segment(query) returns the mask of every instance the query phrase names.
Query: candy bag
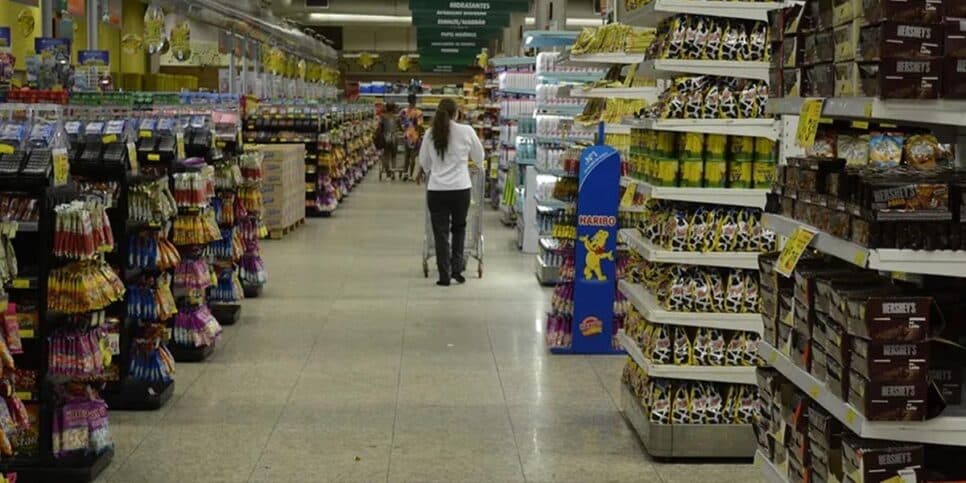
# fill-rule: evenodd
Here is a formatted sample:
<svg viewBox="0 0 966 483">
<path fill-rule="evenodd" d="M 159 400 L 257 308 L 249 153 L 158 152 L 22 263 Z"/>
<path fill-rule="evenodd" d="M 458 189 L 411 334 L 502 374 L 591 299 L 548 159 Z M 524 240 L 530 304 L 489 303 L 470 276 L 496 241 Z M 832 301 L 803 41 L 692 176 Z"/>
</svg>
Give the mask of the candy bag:
<svg viewBox="0 0 966 483">
<path fill-rule="evenodd" d="M 673 363 L 676 365 L 692 365 L 692 351 L 691 342 L 687 330 L 683 327 L 678 326 L 674 328 L 674 358 Z"/>
</svg>

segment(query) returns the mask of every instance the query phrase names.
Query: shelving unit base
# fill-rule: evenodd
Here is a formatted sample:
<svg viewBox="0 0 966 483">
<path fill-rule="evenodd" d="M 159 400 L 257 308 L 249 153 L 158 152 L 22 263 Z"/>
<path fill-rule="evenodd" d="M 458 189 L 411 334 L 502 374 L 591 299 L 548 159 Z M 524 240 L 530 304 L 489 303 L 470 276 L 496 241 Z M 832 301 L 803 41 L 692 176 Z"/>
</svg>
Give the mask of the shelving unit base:
<svg viewBox="0 0 966 483">
<path fill-rule="evenodd" d="M 551 354 L 562 355 L 571 355 L 575 354 L 588 355 L 627 355 L 622 349 L 611 349 L 610 351 L 600 352 L 582 352 L 576 351 L 571 348 L 550 348 L 549 351 Z"/>
<path fill-rule="evenodd" d="M 209 307 L 213 315 L 221 326 L 226 326 L 234 325 L 240 319 L 241 305 L 237 303 L 222 303 L 214 302 L 209 304 Z"/>
<path fill-rule="evenodd" d="M 545 264 L 542 259 L 538 259 L 537 265 L 535 271 L 536 278 L 541 285 L 546 286 L 554 286 L 560 282 L 560 271 L 559 267 Z"/>
<path fill-rule="evenodd" d="M 170 382 L 159 389 L 157 385 L 150 384 L 130 377 L 118 384 L 118 391 L 110 393 L 106 392 L 102 395 L 110 410 L 158 410 L 174 395 L 175 381 Z"/>
<path fill-rule="evenodd" d="M 4 472 L 13 472 L 17 474 L 17 483 L 48 483 L 52 482 L 63 483 L 87 483 L 93 481 L 110 463 L 114 455 L 114 450 L 108 450 L 98 456 L 87 465 L 81 466 L 47 466 L 19 465 L 15 463 L 0 465 L 0 469 Z"/>
<path fill-rule="evenodd" d="M 751 460 L 756 452 L 757 444 L 751 425 L 732 424 L 686 425 L 668 425 L 651 423 L 648 419 L 636 397 L 625 384 L 621 391 L 621 409 L 624 417 L 637 434 L 645 449 L 651 456 L 663 458 L 730 458 Z"/>
<path fill-rule="evenodd" d="M 263 290 L 263 285 L 259 284 L 260 285 L 243 285 L 244 294 L 246 298 L 256 298 L 260 296 Z"/>
<path fill-rule="evenodd" d="M 169 345 L 169 349 L 176 362 L 201 362 L 208 358 L 214 351 L 214 345 L 210 345 L 201 347 L 193 347 L 191 348 L 180 346 L 176 344 Z"/>
</svg>

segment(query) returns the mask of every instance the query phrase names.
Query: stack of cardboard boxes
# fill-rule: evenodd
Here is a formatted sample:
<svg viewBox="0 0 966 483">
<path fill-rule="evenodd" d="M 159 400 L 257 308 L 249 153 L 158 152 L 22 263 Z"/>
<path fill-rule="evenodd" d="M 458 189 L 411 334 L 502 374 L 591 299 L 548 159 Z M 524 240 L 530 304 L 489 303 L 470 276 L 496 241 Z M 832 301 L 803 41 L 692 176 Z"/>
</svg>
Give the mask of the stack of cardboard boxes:
<svg viewBox="0 0 966 483">
<path fill-rule="evenodd" d="M 306 149 L 304 144 L 280 144 L 278 145 L 263 145 L 256 148 L 264 154 L 263 167 L 264 176 L 261 188 L 263 197 L 264 214 L 263 220 L 268 231 L 281 230 L 292 227 L 305 217 L 305 163 Z"/>
</svg>

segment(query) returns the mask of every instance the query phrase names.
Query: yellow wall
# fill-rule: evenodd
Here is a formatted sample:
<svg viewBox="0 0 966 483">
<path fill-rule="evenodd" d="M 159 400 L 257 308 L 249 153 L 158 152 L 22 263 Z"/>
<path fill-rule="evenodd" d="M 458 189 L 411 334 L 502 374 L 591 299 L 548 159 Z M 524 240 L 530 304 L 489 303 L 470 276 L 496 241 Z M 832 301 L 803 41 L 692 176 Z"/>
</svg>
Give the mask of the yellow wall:
<svg viewBox="0 0 966 483">
<path fill-rule="evenodd" d="M 123 0 L 122 30 L 102 24 L 99 25 L 99 49 L 110 51 L 111 71 L 125 73 L 144 74 L 148 71 L 146 54 L 124 55 L 120 47 L 120 40 L 126 33 L 144 34 L 143 15 L 147 6 L 138 0 Z M 16 59 L 15 69 L 21 70 L 25 68 L 24 58 L 33 53 L 34 39 L 41 35 L 42 29 L 39 8 L 30 7 L 7 0 L 0 0 L 0 26 L 11 26 L 12 51 Z M 35 23 L 34 32 L 26 39 L 17 25 L 17 17 L 24 9 L 34 16 Z M 75 19 L 77 27 L 74 33 L 73 48 L 74 52 L 86 49 L 86 30 L 84 18 Z"/>
<path fill-rule="evenodd" d="M 25 68 L 25 64 L 24 60 L 28 54 L 33 52 L 34 48 L 34 39 L 40 35 L 42 29 L 39 8 L 30 7 L 7 0 L 0 0 L 0 26 L 11 26 L 11 41 L 13 54 L 16 58 L 15 68 L 21 70 Z M 32 14 L 34 18 L 35 24 L 34 32 L 28 37 L 24 37 L 21 30 L 17 25 L 17 17 L 22 10 L 26 10 Z"/>
<path fill-rule="evenodd" d="M 147 67 L 146 55 L 142 52 L 134 55 L 125 55 L 120 46 L 121 38 L 126 34 L 131 33 L 143 36 L 144 27 L 143 18 L 146 5 L 137 0 L 125 0 L 122 9 L 122 30 L 100 22 L 98 36 L 98 49 L 109 51 L 112 72 L 145 74 Z M 72 47 L 74 54 L 74 60 L 76 63 L 76 53 L 80 50 L 86 50 L 87 38 L 86 22 L 84 18 L 75 19 L 76 27 Z M 0 0 L 0 2 L 8 2 L 11 0 Z"/>
</svg>

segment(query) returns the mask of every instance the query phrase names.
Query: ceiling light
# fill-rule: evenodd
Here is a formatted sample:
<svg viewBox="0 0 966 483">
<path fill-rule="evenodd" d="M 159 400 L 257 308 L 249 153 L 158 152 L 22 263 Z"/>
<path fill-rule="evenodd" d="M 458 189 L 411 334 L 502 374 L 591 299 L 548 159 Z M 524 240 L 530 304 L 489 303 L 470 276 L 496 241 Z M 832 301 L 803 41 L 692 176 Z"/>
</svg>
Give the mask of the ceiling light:
<svg viewBox="0 0 966 483">
<path fill-rule="evenodd" d="M 412 16 L 371 15 L 363 14 L 341 14 L 312 12 L 308 14 L 309 21 L 332 23 L 369 23 L 412 24 Z"/>
</svg>

